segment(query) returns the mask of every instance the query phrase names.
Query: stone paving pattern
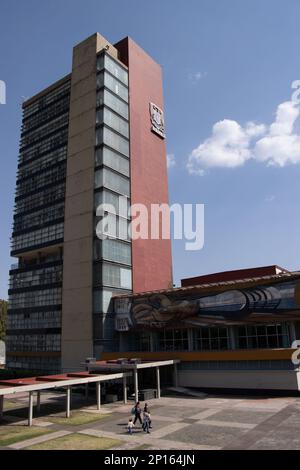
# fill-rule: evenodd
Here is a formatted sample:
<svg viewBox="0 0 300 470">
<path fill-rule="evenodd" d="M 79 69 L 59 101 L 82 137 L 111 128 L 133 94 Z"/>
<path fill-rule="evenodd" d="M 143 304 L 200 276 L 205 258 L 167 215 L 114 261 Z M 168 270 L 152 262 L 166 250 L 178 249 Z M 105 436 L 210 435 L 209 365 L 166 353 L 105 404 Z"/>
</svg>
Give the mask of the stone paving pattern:
<svg viewBox="0 0 300 470">
<path fill-rule="evenodd" d="M 41 416 L 34 419 L 34 425 L 45 427 L 52 433 L 24 441 L 18 442 L 6 447 L 12 449 L 22 449 L 54 438 L 53 437 L 76 432 L 89 436 L 113 438 L 122 441 L 122 445 L 115 449 L 129 450 L 148 445 L 148 450 L 184 450 L 255 449 L 271 450 L 276 449 L 300 449 L 300 397 L 275 397 L 205 396 L 204 398 L 166 397 L 148 402 L 151 412 L 153 427 L 150 434 L 145 434 L 138 423 L 132 436 L 127 434 L 126 427 L 132 406 L 132 401 L 126 405 L 119 403 L 102 405 L 101 412 L 102 417 L 97 421 L 76 426 L 53 423 L 49 421 L 50 417 L 43 413 L 43 403 L 49 401 L 53 402 L 53 396 L 42 395 L 42 407 Z M 28 424 L 23 418 L 15 418 L 5 415 L 8 424 Z M 90 413 L 98 413 L 94 404 L 80 409 Z M 6 413 L 13 415 L 13 411 L 10 407 Z M 24 403 L 24 398 L 20 396 L 19 401 Z"/>
</svg>

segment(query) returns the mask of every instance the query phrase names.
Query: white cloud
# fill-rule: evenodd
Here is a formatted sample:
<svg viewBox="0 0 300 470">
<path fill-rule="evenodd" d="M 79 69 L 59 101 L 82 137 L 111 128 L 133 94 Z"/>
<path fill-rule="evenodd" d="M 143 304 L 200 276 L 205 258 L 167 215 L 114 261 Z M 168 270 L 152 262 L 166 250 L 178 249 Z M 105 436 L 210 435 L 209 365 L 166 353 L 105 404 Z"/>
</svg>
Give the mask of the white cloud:
<svg viewBox="0 0 300 470">
<path fill-rule="evenodd" d="M 291 101 L 286 101 L 277 107 L 275 121 L 268 126 L 264 124 L 257 124 L 253 122 L 249 122 L 243 127 L 237 121 L 225 119 L 214 124 L 212 130 L 211 136 L 205 140 L 196 148 L 192 151 L 188 159 L 187 168 L 190 174 L 194 174 L 203 175 L 205 170 L 212 167 L 223 167 L 232 168 L 244 165 L 248 160 L 252 159 L 272 165 L 283 166 L 289 163 L 300 163 L 300 136 L 294 132 L 295 123 L 299 115 L 299 109 L 297 104 Z"/>
<path fill-rule="evenodd" d="M 190 173 L 202 175 L 205 169 L 211 167 L 226 167 L 231 168 L 243 165 L 251 156 L 251 152 L 249 146 L 251 139 L 260 135 L 265 131 L 264 125 L 258 125 L 252 122 L 247 123 L 243 129 L 235 120 L 225 119 L 214 124 L 211 137 L 207 139 L 195 149 L 191 153 L 187 166 Z"/>
<path fill-rule="evenodd" d="M 265 202 L 271 203 L 272 202 L 275 200 L 275 195 L 269 195 L 265 197 Z"/>
<path fill-rule="evenodd" d="M 175 155 L 173 154 L 168 154 L 167 157 L 167 168 L 170 168 L 175 166 L 176 164 Z"/>
<path fill-rule="evenodd" d="M 279 105 L 277 109 L 275 121 L 270 125 L 268 133 L 264 137 L 257 141 L 254 150 L 254 156 L 257 160 L 267 162 L 268 165 L 274 165 L 282 167 L 290 163 L 300 163 L 300 135 L 294 133 L 294 126 L 299 114 L 299 108 L 290 100 Z"/>
<path fill-rule="evenodd" d="M 204 78 L 207 74 L 207 72 L 198 71 L 198 72 L 191 73 L 190 72 L 188 76 L 189 80 L 195 83 Z"/>
</svg>

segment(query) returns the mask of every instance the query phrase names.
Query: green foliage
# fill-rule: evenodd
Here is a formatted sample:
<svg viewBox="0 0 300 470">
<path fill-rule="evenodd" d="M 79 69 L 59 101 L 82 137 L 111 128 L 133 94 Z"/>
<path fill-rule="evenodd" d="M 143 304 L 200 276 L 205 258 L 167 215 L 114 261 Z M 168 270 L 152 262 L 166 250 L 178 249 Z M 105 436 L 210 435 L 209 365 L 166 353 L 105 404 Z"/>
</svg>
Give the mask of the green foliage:
<svg viewBox="0 0 300 470">
<path fill-rule="evenodd" d="M 6 325 L 7 318 L 7 314 L 8 302 L 4 300 L 0 300 L 0 341 L 5 339 Z"/>
</svg>

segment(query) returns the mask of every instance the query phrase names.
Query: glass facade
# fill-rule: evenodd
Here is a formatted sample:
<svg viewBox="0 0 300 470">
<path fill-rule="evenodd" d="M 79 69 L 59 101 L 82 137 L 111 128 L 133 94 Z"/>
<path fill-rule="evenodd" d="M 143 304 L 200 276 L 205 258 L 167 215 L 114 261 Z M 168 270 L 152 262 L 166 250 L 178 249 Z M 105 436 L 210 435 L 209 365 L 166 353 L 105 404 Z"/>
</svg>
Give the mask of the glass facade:
<svg viewBox="0 0 300 470">
<path fill-rule="evenodd" d="M 229 336 L 228 328 L 224 327 L 213 327 L 209 328 L 204 328 L 193 330 L 194 342 L 194 348 L 196 351 L 215 350 L 223 350 L 230 349 Z"/>
<path fill-rule="evenodd" d="M 66 79 L 44 94 L 38 96 L 23 108 L 23 117 L 18 165 L 13 228 L 11 243 L 12 256 L 18 255 L 19 259 L 17 269 L 10 270 L 7 346 L 8 357 L 7 362 L 8 366 L 40 370 L 59 371 L 61 358 L 30 356 L 25 352 L 59 353 L 61 340 L 62 270 L 62 245 L 64 234 L 64 208 L 67 152 L 70 97 L 70 79 Z M 37 250 L 50 246 L 55 247 L 45 256 Z"/>
<path fill-rule="evenodd" d="M 184 329 L 165 329 L 158 333 L 158 351 L 188 351 L 189 349 L 188 334 L 188 330 Z"/>
<path fill-rule="evenodd" d="M 111 296 L 132 290 L 131 269 L 131 245 L 128 234 L 129 224 L 129 218 L 128 211 L 130 203 L 130 159 L 128 109 L 128 70 L 105 52 L 97 57 L 97 94 L 96 103 L 97 107 L 96 118 L 95 187 L 94 205 L 95 209 L 95 228 L 99 229 L 103 216 L 96 209 L 102 204 L 110 204 L 114 210 L 108 208 L 105 214 L 108 238 L 100 241 L 95 232 L 94 249 L 94 340 L 96 355 L 98 347 L 105 350 L 113 350 L 113 317 L 109 312 Z"/>
<path fill-rule="evenodd" d="M 238 349 L 276 348 L 290 347 L 290 344 L 288 328 L 285 324 L 272 324 L 268 325 L 252 325 L 242 326 L 238 328 Z"/>
<path fill-rule="evenodd" d="M 126 345 L 124 350 L 135 351 L 191 351 L 195 352 L 236 350 L 247 349 L 265 349 L 290 348 L 290 337 L 288 324 L 284 323 L 273 323 L 264 325 L 223 326 L 214 326 L 198 328 L 164 328 L 160 330 L 144 331 L 124 333 L 123 339 Z M 140 340 L 140 336 L 145 334 L 148 339 Z M 152 349 L 149 349 L 151 343 L 150 339 L 152 335 Z"/>
</svg>

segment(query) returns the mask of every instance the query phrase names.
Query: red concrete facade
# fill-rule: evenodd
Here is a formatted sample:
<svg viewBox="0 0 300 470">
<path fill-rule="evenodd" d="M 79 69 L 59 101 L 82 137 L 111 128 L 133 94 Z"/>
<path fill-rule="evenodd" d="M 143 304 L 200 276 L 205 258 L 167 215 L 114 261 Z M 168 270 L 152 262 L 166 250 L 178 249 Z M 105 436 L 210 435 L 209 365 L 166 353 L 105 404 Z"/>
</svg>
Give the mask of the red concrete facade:
<svg viewBox="0 0 300 470">
<path fill-rule="evenodd" d="M 241 280 L 246 279 L 264 276 L 268 276 L 275 275 L 281 273 L 288 273 L 289 271 L 276 265 L 267 266 L 254 268 L 242 269 L 223 272 L 189 278 L 181 279 L 181 287 L 195 286 L 207 283 L 212 283 Z"/>
<path fill-rule="evenodd" d="M 130 125 L 131 186 L 131 204 L 144 204 L 147 208 L 150 215 L 150 204 L 157 204 L 168 203 L 168 183 L 166 149 L 165 141 L 151 130 L 149 105 L 151 101 L 163 110 L 163 96 L 162 75 L 160 66 L 135 43 L 130 38 L 126 38 L 114 46 L 119 50 L 120 58 L 129 68 Z M 152 290 L 164 289 L 172 287 L 172 267 L 171 240 L 140 240 L 132 240 L 133 293 L 137 293 Z"/>
</svg>

